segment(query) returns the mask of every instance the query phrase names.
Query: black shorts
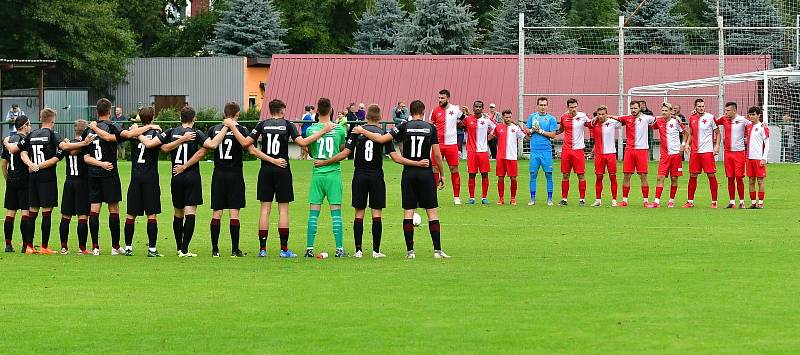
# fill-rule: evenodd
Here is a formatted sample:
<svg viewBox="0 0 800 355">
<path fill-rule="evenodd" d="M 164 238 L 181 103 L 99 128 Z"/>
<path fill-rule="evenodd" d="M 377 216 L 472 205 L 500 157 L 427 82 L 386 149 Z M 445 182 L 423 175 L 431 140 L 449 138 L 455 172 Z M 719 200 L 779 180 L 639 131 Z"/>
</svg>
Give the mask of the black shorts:
<svg viewBox="0 0 800 355">
<path fill-rule="evenodd" d="M 117 203 L 122 200 L 121 187 L 119 176 L 97 177 L 93 177 L 89 176 L 89 200 L 91 204 L 100 203 Z"/>
<path fill-rule="evenodd" d="M 68 216 L 84 216 L 88 215 L 90 211 L 90 207 L 88 187 L 88 178 L 68 178 L 64 183 L 63 193 L 62 197 L 61 214 Z"/>
<path fill-rule="evenodd" d="M 128 188 L 126 197 L 127 209 L 126 214 L 134 216 L 152 215 L 161 213 L 161 192 L 158 180 L 140 181 L 136 181 L 139 179 L 133 179 Z"/>
<path fill-rule="evenodd" d="M 246 205 L 245 184 L 242 171 L 234 169 L 227 170 L 218 169 L 214 169 L 211 187 L 211 210 L 236 209 L 243 209 Z"/>
<path fill-rule="evenodd" d="M 291 170 L 288 168 L 281 168 L 266 166 L 262 165 L 259 173 L 257 190 L 258 200 L 264 202 L 273 202 L 273 200 L 279 203 L 288 203 L 294 200 Z"/>
<path fill-rule="evenodd" d="M 28 182 L 28 202 L 31 207 L 54 207 L 58 206 L 58 183 L 56 179 L 48 178 L 43 178 L 34 176 L 30 176 Z"/>
<path fill-rule="evenodd" d="M 7 181 L 5 193 L 4 206 L 7 210 L 29 210 L 29 200 L 28 181 L 26 179 L 22 181 Z"/>
<path fill-rule="evenodd" d="M 386 206 L 386 188 L 383 173 L 355 173 L 353 176 L 351 189 L 352 195 L 352 207 L 359 209 L 365 209 L 369 203 L 370 209 L 384 209 Z"/>
<path fill-rule="evenodd" d="M 184 208 L 187 206 L 198 206 L 203 204 L 202 186 L 201 175 L 197 172 L 183 173 L 172 177 L 171 184 L 171 190 L 173 207 L 180 209 Z"/>
<path fill-rule="evenodd" d="M 401 181 L 402 199 L 402 205 L 403 209 L 407 210 L 419 208 L 428 209 L 437 208 L 438 204 L 436 186 L 433 175 L 432 170 L 428 169 L 416 169 L 412 170 L 403 170 Z"/>
</svg>

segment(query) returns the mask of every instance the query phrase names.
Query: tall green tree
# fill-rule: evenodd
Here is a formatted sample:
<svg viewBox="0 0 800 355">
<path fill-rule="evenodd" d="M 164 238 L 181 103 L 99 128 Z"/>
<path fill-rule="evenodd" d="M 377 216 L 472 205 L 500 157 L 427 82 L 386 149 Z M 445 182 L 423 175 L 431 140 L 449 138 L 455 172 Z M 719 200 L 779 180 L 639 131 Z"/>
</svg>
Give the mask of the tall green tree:
<svg viewBox="0 0 800 355">
<path fill-rule="evenodd" d="M 121 24 L 126 23 L 133 33 L 137 48 L 135 55 L 140 56 L 149 56 L 151 52 L 159 42 L 170 29 L 167 25 L 164 18 L 164 11 L 167 1 L 165 0 L 139 0 L 135 1 L 120 1 L 117 8 L 118 19 L 110 23 L 111 26 L 118 26 Z"/>
<path fill-rule="evenodd" d="M 783 26 L 782 20 L 771 0 L 748 0 L 746 1 L 724 1 L 720 3 L 720 14 L 723 18 L 724 26 L 759 27 L 778 27 Z M 735 55 L 777 53 L 782 47 L 783 30 L 728 30 L 724 32 L 725 38 L 725 48 L 726 54 Z M 705 0 L 708 6 L 706 14 L 708 21 L 716 24 L 716 1 Z"/>
<path fill-rule="evenodd" d="M 401 8 L 397 0 L 376 0 L 375 8 L 369 8 L 358 21 L 358 26 L 359 30 L 353 35 L 355 44 L 351 50 L 354 53 L 382 53 L 387 54 L 396 52 L 394 41 L 398 34 L 400 27 L 404 25 L 405 18 L 407 14 Z"/>
<path fill-rule="evenodd" d="M 627 0 L 623 13 L 626 17 L 626 26 L 633 27 L 652 27 L 652 29 L 637 29 L 625 31 L 625 53 L 672 54 L 678 54 L 687 52 L 685 32 L 677 30 L 667 30 L 657 29 L 661 26 L 684 26 L 684 14 L 674 14 L 674 9 L 677 4 L 677 0 L 649 0 L 643 4 L 641 0 Z M 618 41 L 616 37 L 608 41 L 616 45 Z"/>
<path fill-rule="evenodd" d="M 280 12 L 275 9 L 271 0 L 232 0 L 229 8 L 222 14 L 222 19 L 217 25 L 215 37 L 209 44 L 207 48 L 217 55 L 230 55 L 252 57 L 264 57 L 287 51 L 283 38 L 288 32 L 280 26 Z"/>
<path fill-rule="evenodd" d="M 566 16 L 564 12 L 564 0 L 503 0 L 499 7 L 495 11 L 495 16 L 493 20 L 494 28 L 490 33 L 486 42 L 485 48 L 487 52 L 503 54 L 517 53 L 519 44 L 518 30 L 519 12 L 525 13 L 525 25 L 529 27 L 545 26 L 549 27 L 566 26 Z M 526 54 L 567 53 L 575 50 L 576 41 L 568 36 L 561 30 L 530 30 L 525 33 Z"/>
<path fill-rule="evenodd" d="M 617 0 L 572 0 L 571 4 L 571 8 L 568 14 L 568 25 L 573 26 L 617 26 L 619 21 L 619 6 Z M 570 37 L 574 38 L 577 42 L 578 52 L 589 54 L 603 54 L 616 53 L 616 47 L 610 44 L 608 39 L 618 36 L 618 30 L 594 29 L 569 30 Z"/>
<path fill-rule="evenodd" d="M 374 0 L 322 0 L 308 1 L 286 0 L 274 0 L 276 7 L 281 11 L 288 28 L 287 36 L 283 39 L 292 53 L 346 53 L 353 45 L 353 34 L 357 29 L 357 16 L 361 15 Z"/>
<path fill-rule="evenodd" d="M 99 2 L 91 0 L 61 0 L 57 1 L 35 0 L 2 1 L 5 19 L 17 19 L 13 21 L 0 21 L 0 33 L 4 34 L 5 39 L 0 42 L 0 52 L 4 56 L 25 59 L 58 59 L 60 76 L 72 85 L 86 85 L 104 91 L 121 81 L 126 75 L 125 62 L 135 51 L 134 36 L 125 21 L 119 21 L 115 15 L 117 11 L 117 2 L 110 0 Z"/>
<path fill-rule="evenodd" d="M 468 10 L 467 6 L 457 0 L 416 0 L 415 5 L 416 10 L 411 16 L 411 20 L 401 30 L 397 38 L 396 46 L 399 51 L 404 53 L 427 54 L 467 54 L 473 52 L 473 45 L 476 39 L 476 30 L 477 22 L 473 13 Z"/>
</svg>

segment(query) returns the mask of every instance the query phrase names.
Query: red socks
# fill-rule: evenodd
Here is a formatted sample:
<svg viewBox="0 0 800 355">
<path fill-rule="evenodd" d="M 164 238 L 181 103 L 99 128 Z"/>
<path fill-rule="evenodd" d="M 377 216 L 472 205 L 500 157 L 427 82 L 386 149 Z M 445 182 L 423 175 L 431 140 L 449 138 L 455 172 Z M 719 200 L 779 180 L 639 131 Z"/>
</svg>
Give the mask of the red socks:
<svg viewBox="0 0 800 355">
<path fill-rule="evenodd" d="M 649 197 L 649 186 L 642 186 L 641 189 L 643 198 L 646 199 L 650 198 Z"/>
<path fill-rule="evenodd" d="M 727 178 L 727 186 L 730 200 L 735 200 L 736 186 L 736 180 L 733 178 L 728 177 L 730 178 Z"/>
<path fill-rule="evenodd" d="M 752 191 L 752 189 L 749 193 L 749 194 L 751 201 L 755 201 L 756 199 L 756 191 Z"/>
<path fill-rule="evenodd" d="M 568 179 L 564 179 L 566 180 L 562 180 L 561 184 L 562 194 L 562 199 L 567 199 L 570 187 L 570 183 Z"/>
<path fill-rule="evenodd" d="M 759 200 L 763 203 L 765 196 L 765 191 L 759 191 L 758 194 Z"/>
<path fill-rule="evenodd" d="M 598 174 L 596 176 L 595 188 L 596 192 L 596 198 L 601 200 L 603 188 L 603 184 L 602 180 L 603 176 L 604 175 Z"/>
<path fill-rule="evenodd" d="M 476 188 L 475 176 L 469 176 L 468 179 L 468 187 L 469 197 L 473 199 L 474 199 L 475 195 L 475 186 Z M 455 195 L 458 196 L 458 194 Z"/>
<path fill-rule="evenodd" d="M 677 185 L 672 185 L 670 188 L 670 199 L 674 199 L 676 195 L 678 187 Z"/>
<path fill-rule="evenodd" d="M 511 186 L 511 198 L 514 199 L 516 198 L 517 188 L 517 183 L 516 179 L 512 179 L 510 184 Z"/>
<path fill-rule="evenodd" d="M 660 200 L 663 190 L 663 186 L 656 186 L 655 198 Z"/>
<path fill-rule="evenodd" d="M 460 174 L 458 174 L 460 173 L 450 174 L 452 187 L 453 189 L 454 197 L 459 197 L 460 195 L 460 181 L 461 183 Z M 438 178 L 437 181 L 438 183 Z"/>
<path fill-rule="evenodd" d="M 612 199 L 616 200 L 617 198 L 618 186 L 617 182 L 616 175 L 610 173 L 609 177 L 611 184 Z"/>
<path fill-rule="evenodd" d="M 716 176 L 712 177 L 710 177 L 709 180 L 710 188 L 712 197 L 712 201 L 717 201 L 718 193 L 718 182 Z"/>
<path fill-rule="evenodd" d="M 499 198 L 500 200 L 504 200 L 504 179 L 501 177 L 500 177 L 497 182 L 497 186 Z M 512 182 L 512 187 L 513 185 L 513 180 Z M 513 192 L 512 195 L 513 197 Z"/>
<path fill-rule="evenodd" d="M 694 200 L 694 198 L 697 186 L 697 177 L 690 177 L 688 185 L 688 192 L 687 196 L 688 200 Z"/>
<path fill-rule="evenodd" d="M 581 200 L 585 199 L 585 195 L 587 186 L 587 184 L 585 180 L 581 180 L 583 181 L 579 181 L 579 192 L 580 198 Z"/>
<path fill-rule="evenodd" d="M 736 185 L 738 192 L 739 198 L 740 200 L 744 200 L 744 193 L 745 189 L 743 177 L 736 177 Z M 733 199 L 733 197 L 730 198 Z"/>
<path fill-rule="evenodd" d="M 482 182 L 482 198 L 487 198 L 488 194 L 489 185 L 489 181 L 488 174 L 486 177 L 482 176 L 481 180 Z"/>
<path fill-rule="evenodd" d="M 626 199 L 628 198 L 630 191 L 630 186 L 623 186 L 623 198 Z"/>
</svg>

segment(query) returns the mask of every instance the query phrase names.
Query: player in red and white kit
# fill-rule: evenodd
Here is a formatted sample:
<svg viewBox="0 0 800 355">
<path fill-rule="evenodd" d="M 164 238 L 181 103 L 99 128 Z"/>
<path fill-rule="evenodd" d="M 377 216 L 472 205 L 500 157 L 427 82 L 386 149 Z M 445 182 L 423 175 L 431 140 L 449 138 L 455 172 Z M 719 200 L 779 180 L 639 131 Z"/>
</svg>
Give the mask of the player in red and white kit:
<svg viewBox="0 0 800 355">
<path fill-rule="evenodd" d="M 511 110 L 507 109 L 502 112 L 503 122 L 495 127 L 491 135 L 497 138 L 497 146 L 496 175 L 498 178 L 497 184 L 499 199 L 497 204 L 501 205 L 504 204 L 504 179 L 506 175 L 510 178 L 511 205 L 516 205 L 517 180 L 518 172 L 518 141 L 526 136 L 524 129 L 517 125 L 516 119 L 513 118 Z"/>
<path fill-rule="evenodd" d="M 595 187 L 596 189 L 596 199 L 592 206 L 597 207 L 602 206 L 603 178 L 608 171 L 611 188 L 612 199 L 611 203 L 612 207 L 617 207 L 617 195 L 618 187 L 616 178 L 617 168 L 617 160 L 616 137 L 617 130 L 622 127 L 622 123 L 608 115 L 608 108 L 604 105 L 597 107 L 596 116 L 592 121 L 590 126 L 594 140 L 594 159 L 596 179 Z"/>
<path fill-rule="evenodd" d="M 689 162 L 690 177 L 688 185 L 688 200 L 683 207 L 688 208 L 694 207 L 694 198 L 697 186 L 697 177 L 701 172 L 705 172 L 708 177 L 712 199 L 711 208 L 717 208 L 717 202 L 718 182 L 715 174 L 716 170 L 716 164 L 715 157 L 719 152 L 719 130 L 714 116 L 709 113 L 705 112 L 705 105 L 703 99 L 696 99 L 694 103 L 695 112 L 689 117 L 689 142 L 687 143 L 691 148 L 691 152 Z"/>
<path fill-rule="evenodd" d="M 447 161 L 449 168 L 451 181 L 453 188 L 454 204 L 461 205 L 460 194 L 460 176 L 458 168 L 459 162 L 459 155 L 457 139 L 457 127 L 460 121 L 464 118 L 459 106 L 455 105 L 449 103 L 450 93 L 446 88 L 438 92 L 439 105 L 433 109 L 429 118 L 430 122 L 434 125 L 437 130 L 441 153 L 442 158 Z M 440 171 L 434 165 L 434 177 L 437 183 L 442 179 Z"/>
<path fill-rule="evenodd" d="M 567 198 L 570 186 L 569 180 L 571 170 L 577 174 L 579 182 L 579 206 L 585 206 L 585 200 L 586 183 L 585 178 L 585 157 L 584 152 L 585 144 L 584 140 L 585 132 L 584 128 L 589 126 L 590 120 L 586 114 L 582 112 L 577 112 L 578 104 L 576 99 L 570 98 L 567 102 L 568 112 L 562 115 L 557 133 L 558 134 L 564 133 L 563 138 L 561 162 L 562 182 L 562 198 L 558 205 L 567 206 Z"/>
<path fill-rule="evenodd" d="M 770 147 L 769 140 L 769 129 L 762 123 L 762 109 L 759 107 L 751 107 L 748 111 L 748 117 L 752 124 L 746 128 L 747 146 L 747 175 L 749 178 L 749 191 L 751 202 L 750 209 L 758 209 L 763 208 L 765 194 L 766 162 Z M 758 182 L 758 195 L 756 195 L 756 182 Z"/>
<path fill-rule="evenodd" d="M 475 205 L 475 186 L 476 175 L 479 171 L 481 175 L 482 191 L 482 204 L 486 205 L 490 204 L 487 198 L 489 182 L 488 174 L 491 169 L 489 157 L 488 136 L 496 127 L 494 120 L 489 118 L 482 114 L 484 105 L 482 101 L 475 101 L 473 105 L 473 114 L 463 120 L 467 136 L 466 146 L 469 180 L 468 179 L 469 199 L 468 204 Z"/>
<path fill-rule="evenodd" d="M 655 117 L 641 113 L 641 103 L 637 101 L 630 102 L 630 115 L 620 117 L 619 120 L 625 125 L 626 137 L 626 145 L 623 163 L 623 171 L 624 175 L 623 184 L 623 195 L 621 206 L 627 206 L 630 189 L 630 181 L 633 174 L 638 173 L 641 183 L 641 188 L 644 207 L 649 207 L 649 184 L 647 179 L 648 171 L 648 158 L 649 150 L 648 135 L 650 127 L 655 121 Z"/>
<path fill-rule="evenodd" d="M 725 104 L 725 115 L 716 121 L 717 125 L 722 126 L 724 133 L 724 162 L 730 202 L 726 208 L 736 208 L 735 199 L 735 194 L 738 189 L 739 201 L 740 199 L 739 208 L 745 208 L 744 195 L 744 181 L 746 157 L 745 154 L 745 138 L 747 126 L 752 124 L 749 120 L 737 114 L 738 106 L 736 102 L 729 102 Z"/>
<path fill-rule="evenodd" d="M 668 208 L 674 208 L 674 200 L 678 186 L 678 177 L 682 176 L 683 172 L 682 163 L 682 154 L 686 149 L 686 145 L 681 142 L 686 142 L 688 138 L 688 133 L 680 119 L 672 114 L 672 105 L 668 103 L 662 103 L 661 115 L 653 125 L 653 129 L 659 132 L 660 146 L 660 158 L 658 170 L 655 198 L 651 208 L 659 208 L 665 179 L 668 175 L 671 179 L 670 194 L 670 198 L 668 202 Z"/>
</svg>

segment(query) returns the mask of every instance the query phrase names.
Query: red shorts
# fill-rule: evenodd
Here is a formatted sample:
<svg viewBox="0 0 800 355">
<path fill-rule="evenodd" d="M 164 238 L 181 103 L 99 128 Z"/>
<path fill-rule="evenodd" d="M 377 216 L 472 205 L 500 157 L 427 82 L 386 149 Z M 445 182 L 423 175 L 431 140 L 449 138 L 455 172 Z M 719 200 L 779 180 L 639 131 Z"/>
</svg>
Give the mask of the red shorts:
<svg viewBox="0 0 800 355">
<path fill-rule="evenodd" d="M 514 177 L 518 176 L 518 160 L 496 159 L 496 176 L 501 177 L 505 176 Z"/>
<path fill-rule="evenodd" d="M 744 177 L 745 173 L 745 166 L 746 160 L 744 151 L 732 152 L 734 151 L 726 151 L 724 158 L 725 171 L 726 177 Z"/>
<path fill-rule="evenodd" d="M 467 159 L 468 173 L 473 174 L 480 172 L 482 173 L 486 173 L 490 172 L 489 152 L 468 152 Z"/>
<path fill-rule="evenodd" d="M 623 167 L 623 172 L 627 174 L 639 173 L 646 174 L 648 173 L 648 149 L 627 149 L 624 154 Z"/>
<path fill-rule="evenodd" d="M 658 176 L 670 177 L 678 177 L 683 175 L 682 160 L 682 154 L 671 154 L 673 155 L 661 156 L 658 167 Z"/>
<path fill-rule="evenodd" d="M 747 177 L 757 177 L 762 178 L 766 177 L 766 165 L 762 166 L 760 164 L 761 160 L 755 159 L 747 159 Z"/>
<path fill-rule="evenodd" d="M 698 174 L 702 172 L 709 173 L 716 173 L 716 164 L 714 155 L 712 152 L 702 153 L 693 152 L 690 154 L 689 165 L 689 170 L 691 174 Z"/>
<path fill-rule="evenodd" d="M 607 170 L 607 172 L 612 175 L 615 175 L 617 172 L 617 162 L 616 153 L 606 154 L 596 155 L 594 160 L 595 168 L 595 174 L 600 175 L 605 174 Z"/>
<path fill-rule="evenodd" d="M 585 174 L 585 158 L 583 150 L 577 150 L 564 148 L 562 149 L 561 164 L 561 172 L 565 174 L 569 173 L 573 171 L 577 174 Z"/>
<path fill-rule="evenodd" d="M 459 166 L 459 153 L 457 145 L 439 145 L 441 154 L 442 154 L 443 164 L 445 160 L 449 166 Z M 433 158 L 431 160 L 431 165 L 434 166 L 435 162 Z"/>
</svg>

